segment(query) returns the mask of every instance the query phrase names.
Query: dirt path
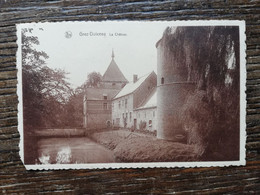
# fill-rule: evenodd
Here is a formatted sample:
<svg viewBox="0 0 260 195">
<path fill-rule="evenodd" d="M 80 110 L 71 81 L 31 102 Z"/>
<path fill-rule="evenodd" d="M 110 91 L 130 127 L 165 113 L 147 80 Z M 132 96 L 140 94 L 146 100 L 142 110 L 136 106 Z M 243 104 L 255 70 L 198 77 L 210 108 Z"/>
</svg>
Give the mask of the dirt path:
<svg viewBox="0 0 260 195">
<path fill-rule="evenodd" d="M 114 157 L 113 151 L 111 151 L 104 147 L 94 142 L 87 138 L 48 138 L 39 140 L 38 145 L 38 150 L 39 158 L 40 162 L 44 164 L 53 163 L 61 163 L 65 164 L 76 163 L 102 163 L 115 162 Z"/>
</svg>

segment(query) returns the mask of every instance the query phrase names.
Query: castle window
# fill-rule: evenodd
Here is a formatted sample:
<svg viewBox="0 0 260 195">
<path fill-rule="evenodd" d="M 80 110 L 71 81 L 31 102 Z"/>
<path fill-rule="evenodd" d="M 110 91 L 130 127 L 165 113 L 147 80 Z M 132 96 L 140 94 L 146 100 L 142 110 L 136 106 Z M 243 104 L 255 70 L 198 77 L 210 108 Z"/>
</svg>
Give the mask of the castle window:
<svg viewBox="0 0 260 195">
<path fill-rule="evenodd" d="M 161 84 L 164 84 L 164 77 L 162 77 L 161 80 Z"/>
</svg>

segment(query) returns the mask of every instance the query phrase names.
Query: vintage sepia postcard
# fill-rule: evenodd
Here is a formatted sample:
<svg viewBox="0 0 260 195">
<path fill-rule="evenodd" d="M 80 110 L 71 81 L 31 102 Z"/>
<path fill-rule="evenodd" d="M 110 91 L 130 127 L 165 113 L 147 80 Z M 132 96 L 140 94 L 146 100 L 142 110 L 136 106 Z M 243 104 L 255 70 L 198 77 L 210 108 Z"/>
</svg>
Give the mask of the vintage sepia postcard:
<svg viewBox="0 0 260 195">
<path fill-rule="evenodd" d="M 174 167 L 197 167 L 245 165 L 246 118 L 246 82 L 245 21 L 206 20 L 204 21 L 117 21 L 83 22 L 33 23 L 17 24 L 18 48 L 17 54 L 18 84 L 17 92 L 19 100 L 18 111 L 18 128 L 21 136 L 20 149 L 21 159 L 27 169 L 133 168 Z"/>
</svg>

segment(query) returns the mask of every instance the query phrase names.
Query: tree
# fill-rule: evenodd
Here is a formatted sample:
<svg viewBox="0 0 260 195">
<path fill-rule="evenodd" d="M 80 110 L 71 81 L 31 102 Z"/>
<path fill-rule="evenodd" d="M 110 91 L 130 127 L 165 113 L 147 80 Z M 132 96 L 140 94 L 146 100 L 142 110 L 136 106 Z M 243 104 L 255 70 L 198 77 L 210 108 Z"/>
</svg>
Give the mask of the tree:
<svg viewBox="0 0 260 195">
<path fill-rule="evenodd" d="M 48 56 L 45 52 L 42 51 L 40 52 L 34 49 L 33 50 L 33 45 L 39 45 L 39 41 L 37 37 L 31 35 L 29 36 L 27 35 L 32 33 L 33 29 L 24 28 L 22 31 L 22 71 L 23 93 L 23 104 L 24 130 L 29 131 L 41 123 L 41 116 L 40 114 L 43 108 L 43 101 L 42 103 L 43 96 L 41 93 L 41 81 L 43 78 L 40 71 Z"/>
<path fill-rule="evenodd" d="M 31 131 L 36 128 L 56 126 L 61 126 L 63 122 L 62 119 L 62 114 L 64 110 L 64 106 L 67 102 L 72 92 L 70 85 L 66 80 L 66 72 L 62 70 L 56 69 L 52 69 L 47 66 L 45 62 L 48 56 L 44 51 L 37 51 L 34 46 L 40 44 L 38 37 L 32 35 L 33 29 L 29 28 L 23 28 L 22 31 L 22 60 L 23 96 L 24 123 L 25 131 Z"/>
<path fill-rule="evenodd" d="M 88 73 L 86 84 L 87 87 L 98 87 L 98 86 L 100 83 L 102 79 L 102 77 L 100 73 L 98 72 L 94 72 L 96 71 L 92 72 L 89 74 Z"/>
<path fill-rule="evenodd" d="M 23 102 L 24 146 L 24 160 L 26 164 L 34 164 L 37 157 L 37 148 L 35 145 L 37 140 L 33 135 L 36 129 L 40 128 L 57 127 L 61 128 L 67 126 L 66 121 L 74 121 L 69 114 L 68 104 L 73 91 L 70 87 L 70 85 L 66 80 L 67 73 L 65 71 L 58 69 L 51 69 L 46 65 L 46 61 L 49 57 L 46 52 L 35 49 L 35 46 L 40 44 L 38 37 L 33 36 L 33 28 L 24 28 L 22 31 L 22 70 Z"/>
</svg>

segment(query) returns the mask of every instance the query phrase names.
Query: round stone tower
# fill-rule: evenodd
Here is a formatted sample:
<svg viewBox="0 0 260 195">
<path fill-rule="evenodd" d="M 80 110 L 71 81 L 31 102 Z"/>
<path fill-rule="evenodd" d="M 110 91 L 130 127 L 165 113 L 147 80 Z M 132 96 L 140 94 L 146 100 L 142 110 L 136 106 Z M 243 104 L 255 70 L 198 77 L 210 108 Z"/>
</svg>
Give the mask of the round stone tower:
<svg viewBox="0 0 260 195">
<path fill-rule="evenodd" d="M 194 87 L 194 82 L 188 81 L 188 69 L 183 65 L 177 64 L 176 56 L 181 56 L 175 54 L 176 50 L 171 50 L 171 44 L 174 44 L 174 33 L 168 35 L 165 33 L 161 40 L 158 41 L 156 45 L 157 49 L 157 109 L 157 138 L 162 139 L 175 141 L 180 142 L 185 142 L 186 138 L 184 129 L 182 124 L 179 119 L 180 115 L 180 111 L 188 95 L 193 91 Z"/>
</svg>

